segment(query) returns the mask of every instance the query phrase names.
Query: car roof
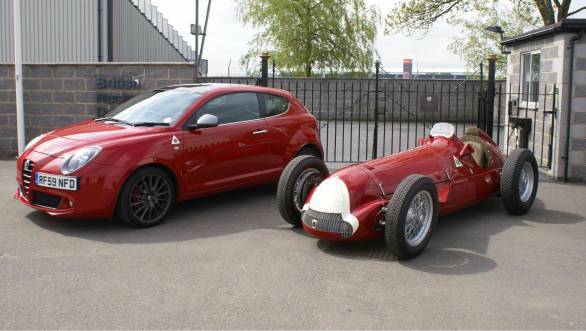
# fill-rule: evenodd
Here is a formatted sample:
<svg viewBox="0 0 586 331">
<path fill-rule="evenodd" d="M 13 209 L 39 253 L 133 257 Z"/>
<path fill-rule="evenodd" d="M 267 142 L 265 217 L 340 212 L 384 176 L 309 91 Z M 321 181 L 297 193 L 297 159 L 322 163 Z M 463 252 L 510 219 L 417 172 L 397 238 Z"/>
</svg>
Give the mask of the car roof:
<svg viewBox="0 0 586 331">
<path fill-rule="evenodd" d="M 222 92 L 226 93 L 241 92 L 255 92 L 274 93 L 282 95 L 287 95 L 292 96 L 289 92 L 279 89 L 241 84 L 217 83 L 191 83 L 189 84 L 183 84 L 167 86 L 159 89 L 162 90 L 168 90 L 175 89 L 190 90 L 196 93 L 203 94 L 209 92 Z"/>
</svg>

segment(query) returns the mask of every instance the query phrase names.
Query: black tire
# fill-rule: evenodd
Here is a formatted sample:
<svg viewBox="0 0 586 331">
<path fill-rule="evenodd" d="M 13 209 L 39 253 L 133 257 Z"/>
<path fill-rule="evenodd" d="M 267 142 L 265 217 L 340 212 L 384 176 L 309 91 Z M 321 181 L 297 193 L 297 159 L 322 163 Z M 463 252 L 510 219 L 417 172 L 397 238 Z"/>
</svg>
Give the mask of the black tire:
<svg viewBox="0 0 586 331">
<path fill-rule="evenodd" d="M 125 183 L 119 195 L 116 213 L 117 218 L 121 221 L 133 227 L 140 228 L 150 227 L 160 224 L 165 218 L 175 203 L 176 199 L 176 189 L 173 181 L 166 172 L 156 167 L 147 166 L 139 169 L 130 176 Z"/>
<path fill-rule="evenodd" d="M 437 197 L 437 191 L 435 185 L 430 178 L 422 175 L 410 175 L 399 184 L 387 206 L 385 217 L 385 239 L 387 246 L 394 255 L 400 259 L 410 259 L 420 254 L 427 245 L 431 237 L 438 218 L 439 205 Z M 421 234 L 421 239 L 414 245 L 408 242 L 406 234 L 406 223 L 407 215 L 413 200 L 422 191 L 422 196 L 430 198 L 427 203 L 433 208 L 428 225 L 423 227 Z"/>
<path fill-rule="evenodd" d="M 505 161 L 501 174 L 500 190 L 501 198 L 504 206 L 509 213 L 515 215 L 520 215 L 526 213 L 531 207 L 535 200 L 538 184 L 538 180 L 539 174 L 536 161 L 532 152 L 527 149 L 517 149 L 510 154 Z M 527 175 L 528 182 L 532 180 L 532 187 L 522 192 L 520 186 L 520 181 L 523 180 L 521 174 L 525 166 L 531 169 L 531 179 L 527 168 L 525 171 Z"/>
<path fill-rule="evenodd" d="M 317 186 L 320 182 L 328 176 L 329 172 L 324 162 L 318 157 L 307 155 L 296 157 L 286 166 L 279 180 L 277 192 L 277 196 L 279 211 L 282 217 L 290 224 L 296 227 L 301 226 L 301 210 L 307 196 L 313 187 Z"/>
</svg>

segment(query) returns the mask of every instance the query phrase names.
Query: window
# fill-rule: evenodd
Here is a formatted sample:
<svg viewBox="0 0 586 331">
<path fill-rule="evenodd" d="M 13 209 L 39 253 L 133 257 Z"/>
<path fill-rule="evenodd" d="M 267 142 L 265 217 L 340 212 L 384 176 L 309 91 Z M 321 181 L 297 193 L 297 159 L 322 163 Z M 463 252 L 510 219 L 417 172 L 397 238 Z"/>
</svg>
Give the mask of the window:
<svg viewBox="0 0 586 331">
<path fill-rule="evenodd" d="M 259 94 L 260 98 L 264 101 L 265 110 L 264 108 L 264 117 L 276 116 L 284 113 L 288 110 L 289 106 L 289 101 L 285 98 L 269 94 Z"/>
<path fill-rule="evenodd" d="M 535 107 L 539 97 L 540 64 L 540 52 L 525 53 L 521 55 L 521 75 L 522 73 L 521 82 L 521 97 L 522 105 L 529 107 Z"/>
<path fill-rule="evenodd" d="M 195 121 L 205 114 L 210 114 L 218 117 L 218 124 L 226 124 L 250 120 L 259 119 L 260 115 L 258 99 L 255 93 L 235 93 L 225 95 L 212 99 L 201 108 L 196 111 L 196 119 Z"/>
<path fill-rule="evenodd" d="M 105 116 L 134 123 L 144 122 L 161 123 L 172 125 L 201 94 L 195 93 L 190 89 L 179 88 L 167 90 L 157 90 L 141 94 L 118 106 Z"/>
</svg>

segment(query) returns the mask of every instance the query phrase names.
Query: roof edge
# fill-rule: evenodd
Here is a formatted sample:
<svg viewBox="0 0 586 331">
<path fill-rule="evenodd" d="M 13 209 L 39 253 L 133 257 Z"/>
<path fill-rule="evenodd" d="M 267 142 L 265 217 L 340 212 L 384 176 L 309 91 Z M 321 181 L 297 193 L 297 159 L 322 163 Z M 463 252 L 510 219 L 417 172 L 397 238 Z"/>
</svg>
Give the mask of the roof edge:
<svg viewBox="0 0 586 331">
<path fill-rule="evenodd" d="M 586 30 L 586 19 L 566 19 L 556 23 L 526 32 L 516 36 L 504 39 L 501 44 L 506 46 L 527 40 L 561 32 L 577 32 L 582 30 Z"/>
<path fill-rule="evenodd" d="M 187 63 L 195 60 L 190 57 L 194 56 L 194 50 L 188 45 L 184 39 L 172 25 L 165 22 L 167 20 L 163 17 L 162 13 L 158 11 L 157 7 L 151 4 L 149 0 L 145 1 L 133 0 L 127 0 L 143 17 L 169 44 Z"/>
</svg>

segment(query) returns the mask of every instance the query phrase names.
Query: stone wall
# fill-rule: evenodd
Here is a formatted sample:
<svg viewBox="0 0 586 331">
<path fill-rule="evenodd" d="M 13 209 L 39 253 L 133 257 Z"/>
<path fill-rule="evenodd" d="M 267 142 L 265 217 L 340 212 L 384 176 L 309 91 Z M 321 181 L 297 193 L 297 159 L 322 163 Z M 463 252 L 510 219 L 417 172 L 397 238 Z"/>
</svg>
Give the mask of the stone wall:
<svg viewBox="0 0 586 331">
<path fill-rule="evenodd" d="M 575 56 L 573 70 L 573 80 L 572 115 L 570 131 L 570 156 L 569 158 L 571 170 L 571 177 L 581 179 L 586 179 L 586 37 L 584 37 L 575 43 Z"/>
<path fill-rule="evenodd" d="M 186 64 L 117 64 L 106 63 L 91 65 L 23 65 L 25 127 L 27 141 L 40 134 L 67 125 L 104 114 L 114 106 L 143 91 L 169 85 L 193 82 L 193 66 Z M 0 65 L 0 153 L 3 157 L 16 154 L 17 147 L 16 138 L 16 118 L 14 69 L 13 65 Z"/>
</svg>

